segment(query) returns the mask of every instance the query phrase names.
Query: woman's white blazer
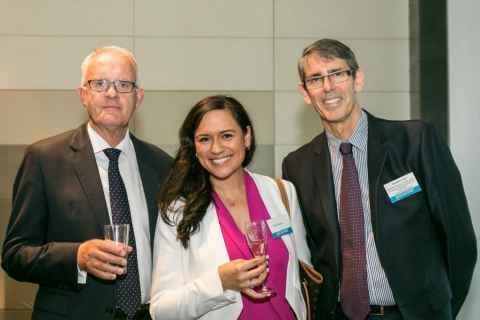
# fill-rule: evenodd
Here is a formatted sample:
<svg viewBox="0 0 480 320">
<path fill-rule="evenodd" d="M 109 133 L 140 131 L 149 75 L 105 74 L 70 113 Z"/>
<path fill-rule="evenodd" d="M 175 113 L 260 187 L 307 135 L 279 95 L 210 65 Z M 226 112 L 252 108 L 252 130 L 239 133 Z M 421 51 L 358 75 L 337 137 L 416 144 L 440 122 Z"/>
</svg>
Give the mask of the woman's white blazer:
<svg viewBox="0 0 480 320">
<path fill-rule="evenodd" d="M 179 319 L 183 320 L 192 319 L 224 320 L 237 319 L 243 307 L 240 291 L 223 290 L 217 267 L 230 261 L 218 220 L 215 207 L 212 202 L 208 208 L 206 214 L 200 224 L 200 229 L 190 237 L 189 247 L 185 249 L 177 239 L 176 226 L 169 226 L 159 216 L 155 234 L 153 261 L 152 287 L 150 307 L 151 318 L 159 320 Z M 310 264 L 310 252 L 307 246 L 304 226 L 294 186 L 290 182 L 284 181 L 289 200 L 291 215 L 290 219 L 293 233 L 282 237 L 289 254 L 286 281 L 286 298 L 298 319 L 306 319 L 306 307 L 301 293 L 298 266 L 298 259 Z M 279 216 L 288 216 L 275 181 L 271 178 L 258 174 L 250 173 L 253 178 L 271 218 Z"/>
</svg>

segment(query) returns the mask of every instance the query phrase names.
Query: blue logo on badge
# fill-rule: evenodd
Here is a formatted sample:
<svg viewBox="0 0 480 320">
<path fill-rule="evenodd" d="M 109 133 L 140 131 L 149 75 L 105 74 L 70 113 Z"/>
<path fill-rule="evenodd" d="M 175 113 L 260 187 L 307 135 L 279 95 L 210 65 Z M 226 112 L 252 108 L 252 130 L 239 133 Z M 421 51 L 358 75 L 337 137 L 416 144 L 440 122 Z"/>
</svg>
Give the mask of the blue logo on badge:
<svg viewBox="0 0 480 320">
<path fill-rule="evenodd" d="M 291 227 L 287 227 L 289 228 L 285 228 L 276 232 L 272 233 L 273 238 L 278 238 L 288 234 L 292 233 L 293 231 Z"/>
<path fill-rule="evenodd" d="M 392 203 L 395 203 L 412 195 L 421 191 L 421 189 L 419 185 L 416 185 L 416 186 L 399 194 L 392 196 L 390 199 Z"/>
</svg>

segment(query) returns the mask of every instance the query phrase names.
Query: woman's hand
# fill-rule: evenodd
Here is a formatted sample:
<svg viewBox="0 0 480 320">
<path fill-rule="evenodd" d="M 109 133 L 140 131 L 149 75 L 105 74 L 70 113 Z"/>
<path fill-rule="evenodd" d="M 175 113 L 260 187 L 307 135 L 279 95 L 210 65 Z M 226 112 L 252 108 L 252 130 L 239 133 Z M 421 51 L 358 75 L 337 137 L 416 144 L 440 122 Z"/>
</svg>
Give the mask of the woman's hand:
<svg viewBox="0 0 480 320">
<path fill-rule="evenodd" d="M 258 257 L 248 260 L 240 259 L 234 260 L 219 266 L 218 269 L 219 274 L 222 284 L 224 290 L 233 290 L 240 291 L 249 296 L 255 299 L 261 299 L 267 297 L 268 295 L 257 293 L 252 288 L 259 286 L 265 281 L 268 271 L 267 260 L 265 256 Z"/>
</svg>

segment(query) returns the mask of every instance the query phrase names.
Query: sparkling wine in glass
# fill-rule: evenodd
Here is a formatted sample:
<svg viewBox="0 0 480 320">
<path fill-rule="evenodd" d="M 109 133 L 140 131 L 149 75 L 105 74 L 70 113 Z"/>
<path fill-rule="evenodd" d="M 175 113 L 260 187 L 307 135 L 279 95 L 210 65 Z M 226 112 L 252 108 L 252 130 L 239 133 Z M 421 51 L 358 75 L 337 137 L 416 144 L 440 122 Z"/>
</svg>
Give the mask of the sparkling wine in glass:
<svg viewBox="0 0 480 320">
<path fill-rule="evenodd" d="M 267 225 L 265 220 L 259 220 L 255 221 L 247 222 L 245 231 L 247 242 L 252 253 L 256 257 L 262 256 L 266 254 L 267 239 L 268 235 L 268 230 Z M 267 287 L 264 282 L 258 291 L 256 292 L 270 296 L 274 295 L 276 293 L 271 289 Z"/>
</svg>

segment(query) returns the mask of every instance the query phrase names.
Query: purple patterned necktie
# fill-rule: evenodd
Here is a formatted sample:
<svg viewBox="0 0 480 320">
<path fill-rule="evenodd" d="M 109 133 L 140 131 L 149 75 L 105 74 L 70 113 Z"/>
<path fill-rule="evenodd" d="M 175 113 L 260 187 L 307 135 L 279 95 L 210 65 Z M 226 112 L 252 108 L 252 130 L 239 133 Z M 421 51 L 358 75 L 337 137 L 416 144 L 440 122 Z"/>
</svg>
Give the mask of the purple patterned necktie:
<svg viewBox="0 0 480 320">
<path fill-rule="evenodd" d="M 369 312 L 369 298 L 367 276 L 363 210 L 361 198 L 361 191 L 359 183 L 358 176 L 352 151 L 352 144 L 348 143 L 341 143 L 340 148 L 343 158 L 343 167 L 341 181 L 340 206 L 340 222 L 341 236 L 342 258 L 342 273 L 340 293 L 340 297 L 342 309 L 346 316 L 352 320 L 365 320 Z"/>
<path fill-rule="evenodd" d="M 128 201 L 127 193 L 119 171 L 118 160 L 121 150 L 112 148 L 103 150 L 109 160 L 108 174 L 109 184 L 110 200 L 113 224 L 129 224 L 130 228 L 129 245 L 133 247 L 133 251 L 128 255 L 127 262 L 127 275 L 117 278 L 115 289 L 115 304 L 116 308 L 120 309 L 128 315 L 128 319 L 132 319 L 137 309 L 141 303 L 141 295 L 138 268 L 135 240 Z"/>
</svg>

